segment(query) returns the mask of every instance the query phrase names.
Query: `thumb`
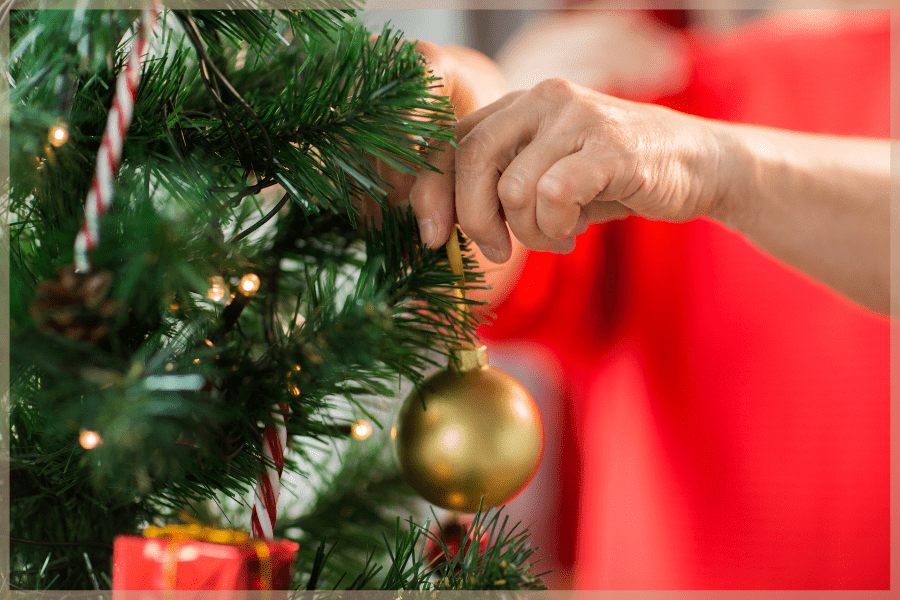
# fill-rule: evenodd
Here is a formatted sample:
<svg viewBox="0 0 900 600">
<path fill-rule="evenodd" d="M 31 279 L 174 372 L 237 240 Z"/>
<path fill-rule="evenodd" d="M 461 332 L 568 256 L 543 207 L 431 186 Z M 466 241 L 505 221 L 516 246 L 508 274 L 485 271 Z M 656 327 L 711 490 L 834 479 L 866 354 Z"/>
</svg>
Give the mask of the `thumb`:
<svg viewBox="0 0 900 600">
<path fill-rule="evenodd" d="M 472 49 L 460 46 L 443 47 L 425 40 L 420 40 L 415 43 L 416 50 L 422 55 L 433 75 L 441 79 L 435 94 L 447 96 L 455 108 L 455 114 L 459 119 L 494 102 L 504 96 L 507 91 L 506 81 L 498 65 L 491 59 L 485 55 Z"/>
</svg>

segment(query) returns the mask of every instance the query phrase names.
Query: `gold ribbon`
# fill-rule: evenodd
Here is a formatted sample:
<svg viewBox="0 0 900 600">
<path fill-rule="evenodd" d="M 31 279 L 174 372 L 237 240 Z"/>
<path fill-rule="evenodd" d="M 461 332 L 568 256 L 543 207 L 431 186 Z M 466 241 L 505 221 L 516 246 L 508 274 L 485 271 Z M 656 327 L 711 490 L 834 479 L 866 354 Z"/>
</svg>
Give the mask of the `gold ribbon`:
<svg viewBox="0 0 900 600">
<path fill-rule="evenodd" d="M 451 234 L 445 246 L 448 256 L 448 260 L 454 275 L 460 278 L 458 285 L 455 289 L 455 294 L 460 301 L 462 311 L 468 311 L 468 305 L 464 303 L 466 299 L 465 286 L 465 274 L 464 267 L 458 235 L 457 227 L 455 225 L 452 229 Z"/>
<path fill-rule="evenodd" d="M 258 558 L 261 583 L 261 589 L 269 591 L 272 587 L 272 576 L 271 554 L 266 542 L 256 539 L 251 539 L 247 532 L 241 530 L 212 528 L 196 523 L 182 525 L 170 525 L 163 527 L 148 526 L 143 532 L 144 538 L 154 538 L 166 540 L 166 560 L 164 566 L 164 578 L 167 590 L 174 590 L 176 585 L 177 565 L 176 550 L 184 543 L 194 541 L 253 548 Z"/>
</svg>

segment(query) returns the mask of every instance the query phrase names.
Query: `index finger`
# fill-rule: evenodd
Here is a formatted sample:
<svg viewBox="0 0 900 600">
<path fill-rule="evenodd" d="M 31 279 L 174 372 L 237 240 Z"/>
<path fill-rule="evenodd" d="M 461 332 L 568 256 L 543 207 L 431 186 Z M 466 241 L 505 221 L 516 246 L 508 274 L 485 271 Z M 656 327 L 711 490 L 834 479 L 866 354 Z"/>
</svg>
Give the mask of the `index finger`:
<svg viewBox="0 0 900 600">
<path fill-rule="evenodd" d="M 456 158 L 456 207 L 458 220 L 463 230 L 479 247 L 484 255 L 493 262 L 500 263 L 507 261 L 512 251 L 510 238 L 498 193 L 498 182 L 503 172 L 517 156 L 518 152 L 532 140 L 537 133 L 540 121 L 532 103 L 509 103 L 506 107 L 497 110 L 480 121 L 460 142 Z"/>
<path fill-rule="evenodd" d="M 452 144 L 445 142 L 435 147 L 425 160 L 437 169 L 437 171 L 423 169 L 410 190 L 410 203 L 419 222 L 420 234 L 423 244 L 432 249 L 440 248 L 449 238 L 453 225 L 456 221 L 456 170 L 455 165 L 456 151 Z M 456 130 L 456 140 L 462 140 L 476 125 L 489 116 L 513 103 L 523 92 L 514 92 L 505 96 L 494 103 L 468 115 L 459 121 Z"/>
</svg>

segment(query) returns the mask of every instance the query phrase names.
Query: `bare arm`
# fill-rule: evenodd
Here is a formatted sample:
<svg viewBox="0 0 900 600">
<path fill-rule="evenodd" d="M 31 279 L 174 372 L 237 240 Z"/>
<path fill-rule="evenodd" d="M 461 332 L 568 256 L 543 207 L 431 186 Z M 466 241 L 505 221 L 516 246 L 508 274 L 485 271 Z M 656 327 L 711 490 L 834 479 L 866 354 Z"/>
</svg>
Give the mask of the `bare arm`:
<svg viewBox="0 0 900 600">
<path fill-rule="evenodd" d="M 746 126 L 719 124 L 718 129 L 730 173 L 718 204 L 710 213 L 711 217 L 743 234 L 761 249 L 806 273 L 860 304 L 882 313 L 889 312 L 889 243 L 890 145 L 888 141 L 812 135 Z"/>
<path fill-rule="evenodd" d="M 678 222 L 708 216 L 740 232 L 765 251 L 873 310 L 885 313 L 889 310 L 888 252 L 889 248 L 889 142 L 813 135 L 711 121 L 656 106 L 625 101 L 560 80 L 548 80 L 526 92 L 513 93 L 459 121 L 457 150 L 449 149 L 435 158 L 442 172 L 420 175 L 409 196 L 420 222 L 435 226 L 422 237 L 434 248 L 447 239 L 454 216 L 491 262 L 508 261 L 512 250 L 510 233 L 530 249 L 567 253 L 574 248 L 576 236 L 590 224 L 636 214 L 652 219 Z"/>
</svg>

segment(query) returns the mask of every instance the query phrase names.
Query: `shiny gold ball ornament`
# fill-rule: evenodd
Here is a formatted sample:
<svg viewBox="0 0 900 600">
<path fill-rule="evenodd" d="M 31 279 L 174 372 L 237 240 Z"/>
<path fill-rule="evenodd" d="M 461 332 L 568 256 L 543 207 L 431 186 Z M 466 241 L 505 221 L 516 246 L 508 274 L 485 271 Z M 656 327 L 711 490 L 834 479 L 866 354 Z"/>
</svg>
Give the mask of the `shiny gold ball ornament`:
<svg viewBox="0 0 900 600">
<path fill-rule="evenodd" d="M 459 349 L 449 367 L 428 378 L 417 390 L 413 390 L 403 402 L 392 434 L 395 456 L 406 480 L 426 501 L 446 509 L 461 512 L 477 512 L 484 497 L 484 507 L 504 505 L 525 488 L 537 471 L 543 452 L 544 437 L 541 416 L 533 399 L 523 385 L 506 373 L 488 365 L 485 347 Z"/>
</svg>

